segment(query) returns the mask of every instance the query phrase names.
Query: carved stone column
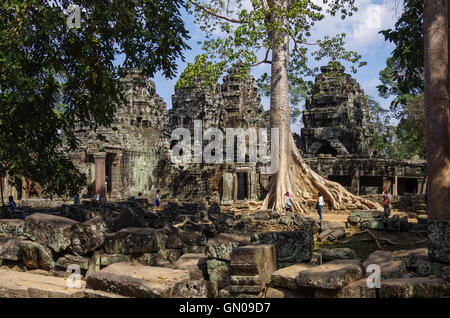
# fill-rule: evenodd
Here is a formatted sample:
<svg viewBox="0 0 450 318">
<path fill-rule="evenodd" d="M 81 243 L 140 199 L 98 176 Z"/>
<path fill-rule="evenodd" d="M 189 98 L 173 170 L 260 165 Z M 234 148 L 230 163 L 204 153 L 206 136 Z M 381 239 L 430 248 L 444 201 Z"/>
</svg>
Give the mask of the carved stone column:
<svg viewBox="0 0 450 318">
<path fill-rule="evenodd" d="M 105 177 L 106 171 L 105 163 L 106 155 L 105 153 L 96 153 L 95 155 L 94 153 L 95 167 L 95 198 L 98 200 L 104 201 L 106 198 L 106 186 L 105 181 L 106 181 Z"/>
</svg>

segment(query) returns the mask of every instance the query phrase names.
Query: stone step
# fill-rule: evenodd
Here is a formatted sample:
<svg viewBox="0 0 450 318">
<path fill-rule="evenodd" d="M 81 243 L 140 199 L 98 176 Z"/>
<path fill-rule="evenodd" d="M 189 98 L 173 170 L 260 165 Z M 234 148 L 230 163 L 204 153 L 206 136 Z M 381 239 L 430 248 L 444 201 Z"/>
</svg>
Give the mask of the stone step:
<svg viewBox="0 0 450 318">
<path fill-rule="evenodd" d="M 85 296 L 84 292 L 85 282 L 81 281 L 81 288 L 68 288 L 66 279 L 57 277 L 35 274 L 4 269 L 0 269 L 0 297 L 5 298 L 84 298 Z"/>
<path fill-rule="evenodd" d="M 170 297 L 175 283 L 189 279 L 189 272 L 185 270 L 173 269 L 161 267 L 145 266 L 138 263 L 135 264 L 123 262 L 110 265 L 99 271 L 89 274 L 86 278 L 86 288 L 129 297 L 150 298 Z"/>
</svg>

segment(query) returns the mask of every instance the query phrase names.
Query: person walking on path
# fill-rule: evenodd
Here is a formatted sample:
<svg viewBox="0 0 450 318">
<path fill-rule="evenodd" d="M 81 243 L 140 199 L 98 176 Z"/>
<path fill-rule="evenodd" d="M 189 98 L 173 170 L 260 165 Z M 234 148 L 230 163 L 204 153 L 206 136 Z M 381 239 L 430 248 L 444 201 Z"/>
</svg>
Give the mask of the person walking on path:
<svg viewBox="0 0 450 318">
<path fill-rule="evenodd" d="M 387 219 L 389 217 L 391 213 L 391 209 L 392 205 L 391 203 L 392 199 L 392 195 L 390 194 L 389 189 L 388 189 L 384 191 L 382 195 L 383 199 L 384 215 Z"/>
</svg>

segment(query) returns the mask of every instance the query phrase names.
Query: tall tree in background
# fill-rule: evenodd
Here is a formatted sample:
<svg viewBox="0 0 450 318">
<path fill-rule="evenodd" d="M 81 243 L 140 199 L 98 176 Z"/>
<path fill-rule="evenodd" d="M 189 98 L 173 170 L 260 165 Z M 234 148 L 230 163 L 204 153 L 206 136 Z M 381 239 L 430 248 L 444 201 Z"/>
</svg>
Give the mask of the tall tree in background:
<svg viewBox="0 0 450 318">
<path fill-rule="evenodd" d="M 306 74 L 310 75 L 314 73 L 307 65 L 308 47 L 318 47 L 311 55 L 318 60 L 326 56 L 334 61 L 345 60 L 358 63 L 360 56 L 343 48 L 345 34 L 325 38 L 314 43 L 309 42 L 312 25 L 324 18 L 324 11 L 334 15 L 339 14 L 344 18 L 355 10 L 354 0 L 340 0 L 324 1 L 324 8 L 316 5 L 315 1 L 277 0 L 229 1 L 216 0 L 201 2 L 194 0 L 188 0 L 202 30 L 207 32 L 207 37 L 203 44 L 205 52 L 196 58 L 195 62 L 188 66 L 177 85 L 182 86 L 189 85 L 196 76 L 209 77 L 210 83 L 214 83 L 227 67 L 238 61 L 243 65 L 243 73 L 251 67 L 266 63 L 271 64 L 270 83 L 270 113 L 271 127 L 279 129 L 279 169 L 271 178 L 269 191 L 262 204 L 262 208 L 270 208 L 274 210 L 282 210 L 284 206 L 284 194 L 289 191 L 293 196 L 293 209 L 298 212 L 307 211 L 307 203 L 316 201 L 318 191 L 322 193 L 333 209 L 378 208 L 377 204 L 353 195 L 339 184 L 325 179 L 313 171 L 303 160 L 295 144 L 290 127 L 289 74 L 301 79 Z M 257 61 L 261 51 L 263 52 L 261 60 Z"/>
<path fill-rule="evenodd" d="M 380 72 L 380 79 L 382 84 L 378 86 L 378 91 L 383 98 L 394 97 L 390 109 L 393 115 L 400 122 L 395 129 L 395 151 L 389 154 L 395 159 L 409 159 L 416 154 L 425 158 L 425 128 L 423 124 L 424 120 L 424 105 L 423 101 L 424 79 L 424 52 L 423 29 L 423 14 L 424 4 L 423 0 L 404 0 L 403 5 L 403 10 L 394 28 L 381 31 L 387 41 L 392 42 L 395 46 L 391 56 L 387 60 L 385 69 Z"/>
<path fill-rule="evenodd" d="M 445 247 L 447 251 L 441 251 L 445 256 L 444 261 L 450 262 L 450 245 L 447 240 L 450 229 L 450 133 L 449 106 L 449 72 L 448 63 L 449 59 L 448 24 L 448 5 L 446 0 L 425 0 L 424 14 L 425 58 L 425 113 L 426 123 L 427 157 L 428 165 L 427 204 L 428 219 L 434 221 L 447 221 L 447 226 L 443 224 L 436 232 L 447 237 L 436 237 L 429 235 L 433 244 L 439 239 L 443 242 L 447 242 Z"/>
<path fill-rule="evenodd" d="M 73 1 L 65 0 L 3 0 L 0 6 L 0 179 L 8 175 L 12 183 L 23 176 L 28 180 L 39 183 L 43 192 L 58 195 L 69 194 L 85 182 L 85 177 L 77 171 L 66 155 L 68 149 L 77 148 L 77 139 L 73 132 L 77 124 L 95 129 L 98 125 L 108 125 L 112 120 L 116 107 L 120 107 L 124 101 L 117 79 L 120 75 L 120 68 L 115 63 L 117 56 L 121 54 L 125 57 L 123 66 L 142 68 L 145 75 L 150 76 L 160 70 L 167 78 L 175 75 L 177 58 L 183 58 L 182 51 L 189 47 L 183 42 L 189 38 L 179 11 L 181 0 L 160 1 L 148 0 L 80 0 L 75 2 L 81 7 L 81 27 L 70 29 L 67 24 L 67 16 L 64 11 Z"/>
</svg>

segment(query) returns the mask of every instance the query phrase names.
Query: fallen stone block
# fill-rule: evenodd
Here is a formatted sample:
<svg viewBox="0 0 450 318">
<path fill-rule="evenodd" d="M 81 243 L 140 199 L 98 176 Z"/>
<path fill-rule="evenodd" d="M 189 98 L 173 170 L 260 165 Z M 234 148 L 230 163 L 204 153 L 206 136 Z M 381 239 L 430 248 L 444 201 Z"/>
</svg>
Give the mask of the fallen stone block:
<svg viewBox="0 0 450 318">
<path fill-rule="evenodd" d="M 253 234 L 251 240 L 253 244 L 273 244 L 275 245 L 277 261 L 280 263 L 293 263 L 308 262 L 312 256 L 314 240 L 313 237 L 312 232 L 308 231 L 287 231 L 283 232 L 265 232 Z"/>
<path fill-rule="evenodd" d="M 254 219 L 257 220 L 269 220 L 270 218 L 270 214 L 268 212 L 264 211 L 258 211 L 254 213 Z"/>
<path fill-rule="evenodd" d="M 348 222 L 354 225 L 362 221 L 369 220 L 373 218 L 372 211 L 366 210 L 353 210 L 352 212 L 351 210 L 347 219 Z"/>
<path fill-rule="evenodd" d="M 55 267 L 55 263 L 54 263 L 51 250 L 49 248 L 45 247 L 40 244 L 36 242 L 28 241 L 20 241 L 20 247 L 22 251 L 22 261 L 27 268 L 34 269 L 41 268 L 39 269 L 44 269 L 48 271 Z"/>
<path fill-rule="evenodd" d="M 161 229 L 143 228 L 125 228 L 116 233 L 106 234 L 104 248 L 106 253 L 111 254 L 130 254 L 153 253 L 157 252 L 165 247 L 166 241 L 166 237 Z"/>
<path fill-rule="evenodd" d="M 339 289 L 350 283 L 363 277 L 363 270 L 359 262 L 348 260 L 335 260 L 319 266 L 315 266 L 311 268 L 305 269 L 299 272 L 296 278 L 296 282 L 299 287 L 308 287 L 328 289 Z"/>
<path fill-rule="evenodd" d="M 446 280 L 446 281 L 450 283 L 450 266 L 446 266 L 442 268 L 441 273 L 441 277 Z"/>
<path fill-rule="evenodd" d="M 230 265 L 228 261 L 224 261 L 216 259 L 210 259 L 208 260 L 207 261 L 207 269 L 209 280 L 217 283 L 218 284 L 218 288 L 221 289 L 230 284 Z"/>
<path fill-rule="evenodd" d="M 321 265 L 323 262 L 322 254 L 321 253 L 316 251 L 317 252 L 313 252 L 311 259 L 308 263 L 312 265 Z"/>
<path fill-rule="evenodd" d="M 435 278 L 421 277 L 419 278 L 407 278 L 397 279 L 381 280 L 380 298 L 438 298 L 450 296 L 450 285 L 444 280 L 440 278 Z"/>
<path fill-rule="evenodd" d="M 260 245 L 254 245 L 239 247 L 234 249 L 231 255 L 230 267 L 231 267 L 230 273 L 231 277 L 236 276 L 259 276 L 259 286 L 240 285 L 242 286 L 231 285 L 231 291 L 234 293 L 258 293 L 270 283 L 272 274 L 276 269 L 276 262 L 275 249 L 274 245 L 269 245 L 264 244 Z"/>
<path fill-rule="evenodd" d="M 24 234 L 24 228 L 25 220 L 21 219 L 0 219 L 0 233 L 2 234 L 6 234 L 14 236 L 20 236 Z"/>
<path fill-rule="evenodd" d="M 256 286 L 260 287 L 261 285 L 261 279 L 259 275 L 248 276 L 236 275 L 231 275 L 230 280 L 231 285 L 233 286 L 237 285 L 246 286 Z"/>
<path fill-rule="evenodd" d="M 206 247 L 204 246 L 196 246 L 186 245 L 181 249 L 183 255 L 184 254 L 205 254 L 206 256 Z"/>
<path fill-rule="evenodd" d="M 131 297 L 148 298 L 153 298 L 170 297 L 175 283 L 189 279 L 189 273 L 183 270 L 158 267 L 145 266 L 140 264 L 120 263 L 115 263 L 99 271 L 87 275 L 86 280 L 86 288 L 90 289 L 103 291 L 114 294 Z"/>
<path fill-rule="evenodd" d="M 129 255 L 119 254 L 101 254 L 100 257 L 100 265 L 104 267 L 115 263 L 126 262 L 130 262 L 131 260 L 130 256 Z"/>
<path fill-rule="evenodd" d="M 25 222 L 24 231 L 25 235 L 33 241 L 37 241 L 41 244 L 50 248 L 57 253 L 63 251 L 71 245 L 71 241 L 74 225 L 79 223 L 75 221 L 64 217 L 39 213 L 34 213 L 34 214 L 26 218 Z"/>
<path fill-rule="evenodd" d="M 408 277 L 408 273 L 406 267 L 406 263 L 401 260 L 395 261 L 394 252 L 390 251 L 377 251 L 368 256 L 367 260 L 363 264 L 363 266 L 366 270 L 369 265 L 374 264 L 380 266 L 381 276 L 382 280 L 383 279 L 404 278 Z M 372 273 L 367 273 L 366 276 L 370 275 Z"/>
<path fill-rule="evenodd" d="M 167 266 L 171 264 L 168 260 L 169 253 L 167 249 L 162 249 L 155 253 L 145 253 L 138 257 L 133 259 L 135 260 L 143 265 L 148 266 Z"/>
<path fill-rule="evenodd" d="M 207 259 L 206 255 L 202 254 L 183 254 L 174 264 L 174 268 L 180 269 L 188 271 L 190 275 L 190 279 L 195 280 L 200 280 L 208 278 L 207 267 Z"/>
<path fill-rule="evenodd" d="M 102 291 L 89 289 L 85 289 L 84 292 L 85 298 L 130 298 L 128 297 L 119 295 L 106 292 Z"/>
<path fill-rule="evenodd" d="M 0 297 L 5 298 L 84 298 L 84 290 L 85 282 L 81 281 L 80 284 L 80 288 L 68 288 L 66 279 L 50 276 L 46 276 L 37 274 L 33 274 L 25 272 L 19 272 L 11 270 L 0 269 Z"/>
<path fill-rule="evenodd" d="M 319 234 L 317 238 L 318 241 L 321 242 L 322 242 L 328 239 L 328 236 L 335 230 L 328 229 L 330 230 L 325 230 L 320 233 Z"/>
<path fill-rule="evenodd" d="M 22 250 L 20 246 L 20 243 L 27 239 L 23 236 L 11 236 L 7 237 L 0 237 L 0 260 L 16 261 L 20 261 L 21 259 L 22 254 Z"/>
<path fill-rule="evenodd" d="M 314 298 L 314 289 L 310 289 L 306 288 L 299 290 L 295 290 L 287 289 L 276 287 L 269 287 L 267 290 L 266 294 L 266 298 Z"/>
<path fill-rule="evenodd" d="M 177 298 L 218 298 L 218 287 L 217 283 L 211 281 L 199 280 L 185 280 L 180 282 L 175 283 L 173 289 L 172 293 L 172 297 Z"/>
<path fill-rule="evenodd" d="M 250 237 L 241 235 L 232 234 L 224 233 L 219 233 L 216 237 L 209 239 L 206 245 L 206 255 L 210 258 L 212 258 L 229 261 L 230 260 L 232 249 L 239 246 L 250 245 Z"/>
<path fill-rule="evenodd" d="M 325 262 L 331 261 L 337 259 L 353 259 L 357 258 L 355 253 L 352 249 L 348 248 L 332 248 L 330 249 L 321 249 L 317 251 L 322 255 L 322 260 Z"/>
<path fill-rule="evenodd" d="M 73 265 L 77 266 L 81 269 L 86 271 L 87 270 L 88 270 L 89 261 L 90 259 L 86 257 L 78 256 L 67 254 L 58 259 L 56 262 L 56 266 L 63 269 L 66 269 Z"/>
<path fill-rule="evenodd" d="M 305 264 L 296 264 L 280 269 L 272 273 L 271 285 L 275 287 L 285 288 L 293 290 L 299 289 L 296 280 L 298 273 L 305 270 L 315 267 L 315 265 Z"/>
<path fill-rule="evenodd" d="M 332 233 L 329 234 L 327 238 L 330 242 L 333 242 L 338 241 L 346 237 L 346 233 L 345 230 L 341 229 L 336 229 L 338 230 L 332 230 Z"/>
<path fill-rule="evenodd" d="M 322 231 L 340 229 L 345 229 L 346 226 L 344 222 L 334 222 L 323 220 L 322 223 Z"/>
<path fill-rule="evenodd" d="M 354 281 L 340 289 L 336 295 L 336 298 L 376 298 L 376 289 L 374 288 L 369 288 L 367 285 L 367 278 L 365 278 L 355 281 Z"/>
<path fill-rule="evenodd" d="M 379 220 L 366 220 L 361 222 L 361 226 L 360 226 L 362 230 L 368 229 L 372 229 L 381 230 L 385 229 L 385 224 L 383 221 Z"/>
<path fill-rule="evenodd" d="M 93 251 L 100 247 L 104 245 L 105 239 L 105 234 L 107 229 L 105 223 L 101 217 L 96 217 L 89 220 L 75 225 L 72 236 L 72 244 L 71 249 L 77 254 L 83 255 Z"/>
</svg>

